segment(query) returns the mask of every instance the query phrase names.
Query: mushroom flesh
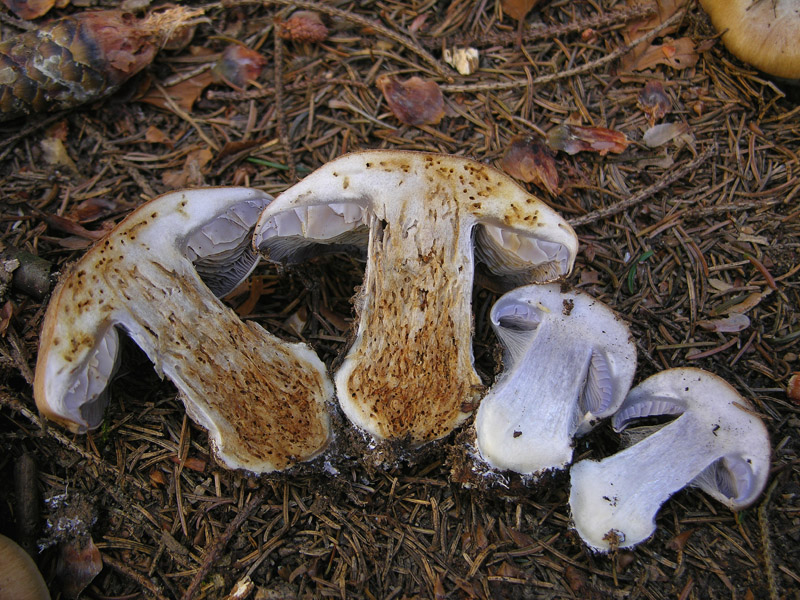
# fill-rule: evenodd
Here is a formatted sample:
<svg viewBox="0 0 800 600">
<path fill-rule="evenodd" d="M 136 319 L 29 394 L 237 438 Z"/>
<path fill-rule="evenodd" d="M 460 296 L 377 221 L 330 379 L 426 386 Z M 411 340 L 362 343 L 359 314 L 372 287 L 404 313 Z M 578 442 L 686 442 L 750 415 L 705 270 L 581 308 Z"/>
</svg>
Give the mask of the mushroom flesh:
<svg viewBox="0 0 800 600">
<path fill-rule="evenodd" d="M 244 322 L 218 299 L 250 273 L 258 257 L 248 244 L 255 221 L 272 197 L 259 191 L 242 188 L 211 188 L 171 193 L 144 204 L 128 216 L 66 273 L 54 292 L 44 320 L 34 383 L 35 400 L 41 413 L 79 433 L 99 426 L 107 403 L 106 388 L 115 371 L 119 354 L 118 328 L 124 330 L 146 353 L 159 373 L 167 376 L 178 387 L 190 417 L 207 429 L 217 456 L 226 466 L 260 473 L 282 469 L 296 462 L 312 458 L 326 446 L 331 433 L 326 405 L 333 397 L 333 386 L 321 361 L 307 345 L 283 342 L 253 322 Z"/>
<path fill-rule="evenodd" d="M 378 439 L 404 440 L 414 446 L 444 436 L 464 420 L 483 389 L 473 366 L 471 304 L 475 250 L 491 270 L 517 280 L 553 279 L 570 271 L 577 251 L 577 238 L 569 225 L 555 212 L 497 170 L 472 160 L 454 156 L 402 151 L 367 151 L 338 157 L 280 195 L 263 213 L 256 227 L 253 244 L 272 261 L 293 262 L 307 258 L 320 244 L 367 246 L 365 281 L 355 302 L 359 320 L 355 339 L 334 379 L 340 405 L 351 422 Z"/>
<path fill-rule="evenodd" d="M 737 510 L 753 503 L 765 486 L 770 466 L 770 445 L 767 431 L 762 421 L 753 413 L 749 403 L 721 378 L 698 368 L 669 369 L 652 376 L 632 389 L 612 421 L 617 432 L 623 430 L 635 419 L 669 415 L 678 417 L 624 450 L 600 461 L 584 460 L 572 466 L 570 504 L 576 530 L 588 546 L 597 551 L 631 547 L 653 535 L 657 511 L 667 499 L 687 485 L 696 486 L 732 509 Z"/>
<path fill-rule="evenodd" d="M 475 427 L 480 455 L 491 467 L 526 474 L 536 474 L 552 469 L 560 469 L 571 463 L 574 437 L 588 432 L 598 420 L 614 413 L 630 388 L 636 365 L 636 351 L 627 325 L 605 304 L 580 291 L 564 292 L 558 284 L 524 286 L 507 293 L 496 302 L 490 313 L 491 322 L 505 350 L 505 371 L 483 400 L 477 412 Z"/>
</svg>

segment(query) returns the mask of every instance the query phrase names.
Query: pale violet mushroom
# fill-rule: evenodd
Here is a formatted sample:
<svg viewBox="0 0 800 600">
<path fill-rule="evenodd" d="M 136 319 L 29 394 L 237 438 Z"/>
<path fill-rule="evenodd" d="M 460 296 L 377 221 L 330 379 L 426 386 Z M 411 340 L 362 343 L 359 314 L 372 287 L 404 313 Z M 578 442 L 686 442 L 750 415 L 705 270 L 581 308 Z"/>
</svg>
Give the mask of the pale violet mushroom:
<svg viewBox="0 0 800 600">
<path fill-rule="evenodd" d="M 486 165 L 461 157 L 406 151 L 365 151 L 344 156 L 327 164 L 281 194 L 261 215 L 254 236 L 254 246 L 272 261 L 294 262 L 311 255 L 320 244 L 367 246 L 365 281 L 356 300 L 358 326 L 353 344 L 334 378 L 340 405 L 351 422 L 377 439 L 403 440 L 414 446 L 444 436 L 465 419 L 482 392 L 482 384 L 473 367 L 471 303 L 475 251 L 497 273 L 520 280 L 552 279 L 570 272 L 577 249 L 577 238 L 569 225 L 555 212 L 503 174 Z"/>
<path fill-rule="evenodd" d="M 646 540 L 655 532 L 655 516 L 663 503 L 681 489 L 689 485 L 698 487 L 733 510 L 738 510 L 754 502 L 766 484 L 770 462 L 770 446 L 767 430 L 748 402 L 732 387 L 716 375 L 694 368 L 668 369 L 652 376 L 631 390 L 612 422 L 617 431 L 625 429 L 633 420 L 666 415 L 678 417 L 623 451 L 600 461 L 584 460 L 572 466 L 570 504 L 576 530 L 585 543 L 595 551 L 604 552 L 617 548 L 629 548 Z"/>
<path fill-rule="evenodd" d="M 41 414 L 79 433 L 99 426 L 107 403 L 106 388 L 115 371 L 119 355 L 118 330 L 123 330 L 145 351 L 159 373 L 167 376 L 178 388 L 190 417 L 207 429 L 218 459 L 228 467 L 268 473 L 314 457 L 326 447 L 331 433 L 326 405 L 332 400 L 333 386 L 321 361 L 307 345 L 283 342 L 253 322 L 244 322 L 217 298 L 231 289 L 254 268 L 257 257 L 248 243 L 257 217 L 272 198 L 259 191 L 242 188 L 211 188 L 171 193 L 148 202 L 134 211 L 64 274 L 50 301 L 41 333 L 33 392 Z"/>
<path fill-rule="evenodd" d="M 631 385 L 636 365 L 636 352 L 627 324 L 606 305 L 583 292 L 562 290 L 559 284 L 524 286 L 507 293 L 496 302 L 490 313 L 491 322 L 505 350 L 504 372 L 481 403 L 475 421 L 478 449 L 483 460 L 493 468 L 531 475 L 566 467 L 572 460 L 574 436 L 586 433 L 601 419 L 614 413 L 622 402 Z"/>
</svg>

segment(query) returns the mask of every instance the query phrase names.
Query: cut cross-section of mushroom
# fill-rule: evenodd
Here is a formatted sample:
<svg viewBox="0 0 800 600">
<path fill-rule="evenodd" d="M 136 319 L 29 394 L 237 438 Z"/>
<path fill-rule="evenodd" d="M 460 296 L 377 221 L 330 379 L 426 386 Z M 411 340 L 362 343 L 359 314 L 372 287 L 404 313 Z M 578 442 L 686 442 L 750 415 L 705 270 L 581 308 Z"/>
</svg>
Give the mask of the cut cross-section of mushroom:
<svg viewBox="0 0 800 600">
<path fill-rule="evenodd" d="M 313 457 L 325 447 L 331 434 L 326 403 L 332 400 L 333 386 L 319 357 L 304 344 L 292 344 L 278 339 L 253 322 L 244 322 L 215 296 L 227 293 L 252 270 L 258 257 L 248 246 L 254 223 L 272 197 L 246 188 L 210 188 L 172 193 L 152 200 L 134 211 L 66 273 L 53 294 L 43 325 L 34 385 L 37 405 L 42 414 L 79 433 L 100 425 L 106 404 L 106 387 L 116 368 L 119 350 L 118 328 L 127 332 L 153 362 L 157 371 L 171 379 L 180 391 L 189 416 L 207 429 L 218 459 L 229 467 L 267 473 Z"/>
<path fill-rule="evenodd" d="M 367 151 L 348 155 L 332 161 L 280 195 L 261 215 L 254 236 L 255 247 L 273 261 L 292 262 L 307 256 L 316 244 L 367 244 L 366 278 L 356 303 L 360 319 L 355 339 L 335 379 L 338 398 L 344 412 L 353 423 L 378 439 L 404 440 L 415 445 L 444 436 L 466 417 L 470 406 L 480 397 L 481 382 L 473 368 L 471 302 L 476 236 L 480 255 L 493 271 L 519 279 L 555 278 L 570 271 L 577 251 L 577 238 L 568 224 L 552 210 L 500 172 L 478 162 L 454 156 L 398 151 Z"/>
<path fill-rule="evenodd" d="M 563 292 L 558 284 L 524 286 L 502 296 L 494 305 L 490 314 L 492 324 L 505 348 L 505 371 L 480 404 L 475 423 L 478 446 L 481 456 L 491 467 L 526 474 L 536 474 L 551 469 L 561 469 L 571 462 L 574 436 L 588 432 L 598 420 L 614 413 L 622 402 L 631 385 L 636 365 L 636 351 L 627 325 L 605 304 L 580 291 Z"/>
<path fill-rule="evenodd" d="M 617 547 L 631 547 L 649 538 L 655 530 L 655 517 L 661 505 L 675 493 L 688 485 L 695 485 L 732 509 L 737 510 L 754 502 L 766 484 L 770 461 L 770 445 L 767 431 L 763 423 L 752 411 L 749 403 L 721 378 L 699 369 L 683 368 L 667 370 L 652 376 L 631 390 L 613 421 L 615 429 L 622 430 L 634 419 L 678 415 L 676 419 L 629 447 L 601 461 L 583 460 L 572 467 L 570 504 L 576 530 L 588 546 L 601 553 Z"/>
</svg>

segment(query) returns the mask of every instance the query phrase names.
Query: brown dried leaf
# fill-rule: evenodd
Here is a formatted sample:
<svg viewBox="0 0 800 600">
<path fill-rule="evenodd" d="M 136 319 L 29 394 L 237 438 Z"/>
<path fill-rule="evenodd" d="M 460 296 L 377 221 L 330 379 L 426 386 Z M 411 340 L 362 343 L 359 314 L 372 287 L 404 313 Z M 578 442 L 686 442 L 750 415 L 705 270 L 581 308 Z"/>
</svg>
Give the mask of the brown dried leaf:
<svg viewBox="0 0 800 600">
<path fill-rule="evenodd" d="M 390 109 L 397 119 L 406 124 L 411 125 L 438 124 L 444 116 L 444 99 L 438 84 L 430 80 L 424 80 L 415 76 L 402 83 L 393 76 L 383 75 L 377 78 L 376 84 L 382 92 Z"/>
<path fill-rule="evenodd" d="M 694 42 L 690 37 L 685 37 L 660 45 L 651 45 L 628 69 L 638 71 L 652 68 L 658 65 L 665 65 L 680 70 L 694 66 L 698 62 L 699 58 Z"/>
<path fill-rule="evenodd" d="M 502 0 L 502 6 L 503 12 L 518 21 L 523 20 L 533 7 L 537 4 L 539 0 Z"/>
<path fill-rule="evenodd" d="M 644 144 L 651 148 L 655 148 L 667 143 L 689 132 L 689 126 L 685 123 L 663 123 L 650 127 L 644 134 L 642 140 Z"/>
<path fill-rule="evenodd" d="M 683 551 L 689 539 L 696 529 L 689 529 L 684 531 L 672 538 L 668 544 L 669 548 L 676 551 Z"/>
<path fill-rule="evenodd" d="M 750 319 L 746 315 L 738 313 L 722 319 L 706 320 L 697 321 L 697 325 L 704 329 L 721 333 L 732 333 L 741 331 L 750 326 Z"/>
<path fill-rule="evenodd" d="M 501 165 L 504 171 L 513 177 L 522 181 L 531 182 L 538 186 L 543 187 L 553 196 L 559 193 L 559 177 L 554 157 L 548 148 L 540 141 L 532 136 L 514 136 L 501 161 Z"/>
<path fill-rule="evenodd" d="M 572 155 L 582 151 L 591 151 L 596 152 L 603 156 L 608 153 L 622 153 L 630 143 L 626 135 L 620 131 L 596 127 L 588 127 L 564 124 L 556 127 L 549 131 L 547 138 L 549 147 L 556 151 L 560 150 Z"/>
<path fill-rule="evenodd" d="M 628 44 L 662 24 L 674 15 L 687 4 L 688 0 L 646 0 L 646 4 L 653 8 L 654 14 L 641 20 L 631 22 L 623 31 L 624 41 Z M 635 46 L 622 60 L 620 66 L 621 71 L 630 71 L 644 53 L 651 47 L 651 43 L 642 43 Z M 677 25 L 673 25 L 662 31 L 661 36 L 669 35 L 677 31 Z M 641 6 L 641 0 L 629 0 L 629 5 Z"/>
<path fill-rule="evenodd" d="M 5 336 L 7 330 L 11 320 L 13 316 L 13 304 L 9 299 L 0 309 L 0 336 Z"/>
<path fill-rule="evenodd" d="M 62 542 L 59 555 L 56 571 L 61 583 L 62 592 L 68 598 L 78 598 L 81 593 L 102 570 L 103 564 L 100 552 L 89 535 L 84 535 L 70 542 Z"/>
<path fill-rule="evenodd" d="M 217 80 L 225 83 L 234 89 L 241 90 L 257 81 L 266 63 L 266 58 L 259 52 L 238 44 L 232 44 L 225 49 L 220 58 L 213 67 L 212 72 Z"/>
<path fill-rule="evenodd" d="M 69 155 L 65 146 L 61 139 L 57 138 L 45 138 L 40 141 L 40 146 L 42 150 L 42 157 L 47 164 L 57 168 L 64 168 L 73 173 L 78 173 L 77 168 L 73 160 Z"/>
<path fill-rule="evenodd" d="M 214 82 L 214 75 L 208 70 L 168 88 L 162 88 L 177 105 L 186 112 L 191 112 L 194 103 L 200 96 L 205 88 Z M 156 106 L 165 110 L 173 110 L 161 90 L 154 87 L 149 90 L 139 101 L 147 103 Z"/>
<path fill-rule="evenodd" d="M 649 123 L 652 126 L 659 120 L 663 118 L 671 109 L 671 102 L 664 90 L 663 84 L 659 81 L 655 80 L 650 80 L 640 92 L 637 97 L 637 102 L 642 111 L 647 115 Z"/>
<path fill-rule="evenodd" d="M 789 378 L 787 385 L 787 397 L 797 404 L 800 404 L 800 373 L 796 372 Z"/>
<path fill-rule="evenodd" d="M 190 152 L 187 156 L 182 169 L 166 171 L 162 176 L 162 180 L 165 185 L 176 189 L 188 186 L 196 186 L 203 185 L 205 180 L 203 168 L 210 162 L 213 157 L 211 152 L 207 147 Z"/>
<path fill-rule="evenodd" d="M 170 149 L 175 146 L 169 136 L 157 127 L 150 125 L 145 132 L 145 140 L 150 143 L 156 143 L 168 146 Z"/>
<path fill-rule="evenodd" d="M 56 0 L 3 0 L 4 5 L 19 18 L 27 20 L 35 19 L 44 15 L 54 6 Z"/>
</svg>

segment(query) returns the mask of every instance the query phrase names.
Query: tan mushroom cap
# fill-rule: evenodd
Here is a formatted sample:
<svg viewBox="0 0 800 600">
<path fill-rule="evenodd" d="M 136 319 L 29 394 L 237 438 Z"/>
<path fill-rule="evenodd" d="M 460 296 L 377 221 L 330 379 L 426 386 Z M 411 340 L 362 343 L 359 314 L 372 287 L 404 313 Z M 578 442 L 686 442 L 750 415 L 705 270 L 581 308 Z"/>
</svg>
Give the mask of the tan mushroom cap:
<svg viewBox="0 0 800 600">
<path fill-rule="evenodd" d="M 708 14 L 716 30 L 723 33 L 722 40 L 727 49 L 739 59 L 770 75 L 786 79 L 800 79 L 800 3 L 796 0 L 700 0 L 700 4 Z"/>
</svg>

